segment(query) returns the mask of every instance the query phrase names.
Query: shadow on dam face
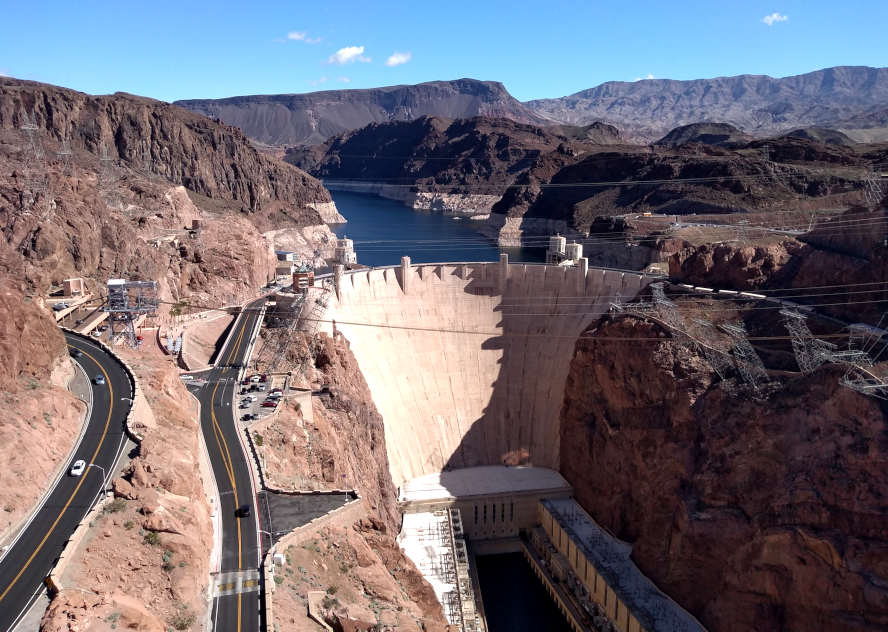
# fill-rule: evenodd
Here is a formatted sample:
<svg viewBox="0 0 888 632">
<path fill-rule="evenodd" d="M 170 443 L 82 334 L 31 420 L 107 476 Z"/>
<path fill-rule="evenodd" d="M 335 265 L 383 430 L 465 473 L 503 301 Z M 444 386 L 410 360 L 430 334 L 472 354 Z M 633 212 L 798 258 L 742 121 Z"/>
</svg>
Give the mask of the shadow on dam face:
<svg viewBox="0 0 888 632">
<path fill-rule="evenodd" d="M 584 276 L 580 268 L 522 264 L 508 265 L 499 263 L 423 265 L 399 269 L 360 270 L 342 276 L 328 314 L 349 342 L 384 422 L 391 473 L 395 485 L 424 474 L 477 465 L 526 464 L 559 469 L 559 419 L 565 383 L 577 336 L 601 315 L 618 294 L 624 299 L 633 298 L 650 279 L 637 274 L 591 268 Z"/>
</svg>

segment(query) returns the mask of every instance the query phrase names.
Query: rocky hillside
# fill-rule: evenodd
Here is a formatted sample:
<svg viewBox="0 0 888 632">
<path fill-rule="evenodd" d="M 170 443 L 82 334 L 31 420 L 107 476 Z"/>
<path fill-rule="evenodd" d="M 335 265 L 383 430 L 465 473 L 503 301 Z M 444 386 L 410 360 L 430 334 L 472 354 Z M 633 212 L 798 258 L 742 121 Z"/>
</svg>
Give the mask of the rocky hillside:
<svg viewBox="0 0 888 632">
<path fill-rule="evenodd" d="M 630 136 L 651 142 L 676 126 L 708 121 L 718 121 L 732 124 L 751 134 L 765 136 L 808 125 L 835 126 L 840 121 L 888 103 L 888 68 L 850 67 L 829 68 L 796 76 L 778 78 L 756 75 L 745 75 L 685 81 L 654 79 L 631 82 L 610 82 L 564 97 L 531 101 L 524 104 L 540 115 L 565 124 L 583 124 L 600 120 L 616 125 Z M 854 121 L 838 127 L 851 130 L 850 125 L 867 126 Z"/>
<path fill-rule="evenodd" d="M 460 79 L 359 90 L 342 90 L 297 94 L 240 96 L 223 99 L 200 99 L 177 101 L 177 105 L 241 128 L 252 139 L 266 145 L 306 145 L 322 143 L 332 136 L 363 127 L 369 124 L 393 121 L 409 121 L 426 115 L 450 118 L 464 118 L 477 116 L 502 117 L 525 123 L 542 123 L 546 121 L 513 98 L 499 82 Z"/>
<path fill-rule="evenodd" d="M 885 431 L 888 415 L 884 402 L 838 385 L 843 369 L 829 364 L 808 377 L 792 372 L 765 402 L 750 398 L 733 376 L 722 383 L 702 357 L 676 342 L 659 325 L 632 317 L 606 318 L 589 328 L 589 337 L 578 342 L 567 385 L 561 425 L 561 471 L 574 486 L 577 498 L 603 526 L 633 545 L 633 558 L 643 572 L 714 632 L 774 630 L 876 630 L 888 627 L 888 536 L 884 492 L 888 483 L 882 464 L 888 456 Z M 705 305 L 680 306 L 691 318 Z"/>
<path fill-rule="evenodd" d="M 800 208 L 837 208 L 859 199 L 869 160 L 851 149 L 794 138 L 782 138 L 755 142 L 729 149 L 696 143 L 657 148 L 630 146 L 604 148 L 583 154 L 563 164 L 541 160 L 516 180 L 523 187 L 510 189 L 493 208 L 494 212 L 531 224 L 534 219 L 562 221 L 567 228 L 587 233 L 597 217 L 620 215 L 630 212 L 651 212 L 674 215 L 751 213 Z M 764 158 L 764 145 L 768 146 L 770 161 Z"/>
<path fill-rule="evenodd" d="M 564 162 L 601 144 L 619 143 L 619 131 L 609 126 L 598 124 L 580 128 L 543 128 L 500 118 L 443 119 L 436 117 L 422 117 L 414 121 L 373 124 L 358 130 L 337 136 L 317 147 L 289 150 L 285 159 L 336 186 L 336 180 L 347 180 L 349 188 L 360 187 L 361 181 L 372 183 L 375 191 L 392 198 L 404 194 L 403 184 L 416 185 L 416 191 L 436 195 L 494 196 L 491 205 L 518 176 L 534 166 L 541 156 L 552 155 L 555 162 Z"/>
<path fill-rule="evenodd" d="M 691 143 L 698 143 L 711 146 L 734 147 L 748 143 L 752 138 L 733 126 L 725 123 L 694 123 L 694 124 L 678 127 L 672 130 L 654 144 L 675 147 Z"/>
<path fill-rule="evenodd" d="M 25 278 L 39 294 L 67 276 L 91 277 L 101 283 L 112 275 L 160 280 L 163 296 L 177 300 L 197 292 L 215 300 L 232 300 L 263 284 L 273 264 L 273 246 L 260 233 L 270 228 L 301 227 L 323 224 L 318 208 L 330 206 L 329 194 L 317 181 L 296 168 L 258 153 L 241 132 L 169 104 L 124 94 L 96 97 L 54 86 L 2 78 L 0 84 L 0 218 L 5 241 L 23 258 Z M 43 158 L 36 158 L 22 127 L 28 119 L 37 127 L 32 134 Z M 188 233 L 194 219 L 202 223 L 200 231 Z"/>
</svg>

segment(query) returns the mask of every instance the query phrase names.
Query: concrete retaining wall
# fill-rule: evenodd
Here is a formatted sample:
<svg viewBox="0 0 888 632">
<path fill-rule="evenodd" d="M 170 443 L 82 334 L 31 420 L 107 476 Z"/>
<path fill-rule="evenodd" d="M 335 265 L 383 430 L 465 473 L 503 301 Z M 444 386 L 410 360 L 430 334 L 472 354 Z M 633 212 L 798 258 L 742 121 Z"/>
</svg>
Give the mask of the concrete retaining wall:
<svg viewBox="0 0 888 632">
<path fill-rule="evenodd" d="M 53 594 L 66 588 L 62 579 L 65 572 L 72 561 L 77 550 L 87 533 L 92 523 L 102 512 L 106 504 L 113 499 L 113 494 L 108 493 L 100 500 L 78 525 L 73 533 L 66 543 L 62 552 L 50 574 L 45 581 L 48 588 Z"/>
<path fill-rule="evenodd" d="M 323 527 L 332 526 L 348 527 L 358 520 L 368 515 L 367 506 L 359 495 L 356 500 L 351 501 L 323 516 L 314 519 L 308 523 L 290 532 L 269 549 L 264 559 L 262 571 L 265 588 L 265 624 L 263 632 L 274 632 L 274 620 L 273 597 L 276 587 L 274 580 L 274 553 L 286 551 L 289 546 L 297 546 L 312 537 Z M 348 490 L 356 494 L 356 490 Z"/>
</svg>

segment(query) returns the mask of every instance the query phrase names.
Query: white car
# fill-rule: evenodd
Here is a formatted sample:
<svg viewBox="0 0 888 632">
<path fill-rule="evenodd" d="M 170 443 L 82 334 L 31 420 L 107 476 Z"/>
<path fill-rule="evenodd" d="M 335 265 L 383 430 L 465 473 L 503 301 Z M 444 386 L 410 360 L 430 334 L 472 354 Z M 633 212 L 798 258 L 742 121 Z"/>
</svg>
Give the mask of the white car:
<svg viewBox="0 0 888 632">
<path fill-rule="evenodd" d="M 181 375 L 180 377 L 182 380 L 189 381 L 194 379 L 195 378 L 191 375 Z"/>
<path fill-rule="evenodd" d="M 83 474 L 86 468 L 86 464 L 84 460 L 81 459 L 74 462 L 69 472 L 71 476 L 78 477 Z"/>
<path fill-rule="evenodd" d="M 254 375 L 250 378 L 250 382 L 253 383 L 259 383 L 260 381 L 260 376 L 258 375 Z"/>
</svg>

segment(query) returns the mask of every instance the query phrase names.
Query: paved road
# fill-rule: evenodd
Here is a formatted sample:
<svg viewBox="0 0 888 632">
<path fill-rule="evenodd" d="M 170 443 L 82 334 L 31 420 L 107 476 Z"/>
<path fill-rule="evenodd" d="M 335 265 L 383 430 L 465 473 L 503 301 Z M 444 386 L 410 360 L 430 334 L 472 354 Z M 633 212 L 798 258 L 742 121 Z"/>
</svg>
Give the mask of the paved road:
<svg viewBox="0 0 888 632">
<path fill-rule="evenodd" d="M 19 617 L 43 589 L 43 580 L 50 573 L 66 542 L 106 485 L 105 474 L 113 475 L 112 469 L 125 445 L 124 423 L 132 402 L 121 399 L 132 397 L 130 382 L 122 366 L 99 347 L 82 337 L 66 334 L 68 346 L 82 350 L 83 356 L 77 360 L 91 379 L 100 374 L 105 376 L 106 385 L 92 384 L 93 405 L 87 428 L 66 470 L 35 515 L 0 561 L 0 632 L 11 630 Z M 72 477 L 67 474 L 72 462 L 82 458 L 90 465 L 80 477 Z"/>
<path fill-rule="evenodd" d="M 207 381 L 191 388 L 201 404 L 201 424 L 220 498 L 222 533 L 221 567 L 212 614 L 216 632 L 251 632 L 259 629 L 259 608 L 260 604 L 259 579 L 260 550 L 258 543 L 258 534 L 256 494 L 235 418 L 236 410 L 232 410 L 233 399 L 238 387 L 237 380 L 241 365 L 246 364 L 252 336 L 264 298 L 249 304 L 235 322 L 228 340 L 221 352 L 213 369 L 202 374 Z M 250 506 L 250 515 L 247 519 L 234 516 L 236 508 L 243 505 Z"/>
</svg>

